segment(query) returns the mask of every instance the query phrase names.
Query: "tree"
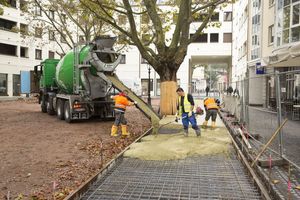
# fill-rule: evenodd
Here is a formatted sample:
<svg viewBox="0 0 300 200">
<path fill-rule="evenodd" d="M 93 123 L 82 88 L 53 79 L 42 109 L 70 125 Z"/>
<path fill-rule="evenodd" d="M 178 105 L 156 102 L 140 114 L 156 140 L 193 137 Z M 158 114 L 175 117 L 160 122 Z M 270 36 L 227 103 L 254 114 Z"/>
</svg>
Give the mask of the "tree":
<svg viewBox="0 0 300 200">
<path fill-rule="evenodd" d="M 226 68 L 226 66 L 222 65 L 209 65 L 208 67 L 207 65 L 204 71 L 204 75 L 206 80 L 207 85 L 211 88 L 210 89 L 216 88 L 216 85 L 220 77 L 221 76 L 226 74 L 225 70 Z"/>
<path fill-rule="evenodd" d="M 125 0 L 120 1 L 110 0 L 103 1 L 101 0 L 79 0 L 97 19 L 102 20 L 109 24 L 125 36 L 125 40 L 128 44 L 136 46 L 139 50 L 141 55 L 153 68 L 160 76 L 161 84 L 161 101 L 160 108 L 161 114 L 174 114 L 176 111 L 176 106 L 177 96 L 175 92 L 177 87 L 177 79 L 176 74 L 187 53 L 188 45 L 197 39 L 204 29 L 210 22 L 216 8 L 222 4 L 228 2 L 225 0 L 191 0 L 163 1 L 168 4 L 170 9 L 165 10 L 159 6 L 156 0 L 137 0 L 133 1 Z M 202 18 L 202 22 L 197 29 L 193 36 L 190 37 L 190 24 L 197 18 Z M 118 23 L 115 16 L 126 16 L 129 27 Z M 149 20 L 147 24 L 140 23 L 142 27 L 138 27 L 138 20 L 141 16 Z M 113 16 L 107 11 L 111 11 L 115 14 Z M 168 36 L 169 32 L 172 35 Z M 175 17 L 173 18 L 174 13 Z"/>
<path fill-rule="evenodd" d="M 67 49 L 72 49 L 76 43 L 83 43 L 86 41 L 91 41 L 98 35 L 102 35 L 109 31 L 110 29 L 103 20 L 95 20 L 89 11 L 85 9 L 81 3 L 75 0 L 63 0 L 65 1 L 57 0 L 46 1 L 42 0 L 32 0 L 28 2 L 28 7 L 33 8 L 29 17 L 32 24 L 33 24 L 33 28 L 41 28 L 43 32 L 49 34 L 49 39 L 54 40 L 60 48 L 61 52 L 58 54 L 64 55 L 66 50 L 63 46 L 67 46 Z M 40 10 L 46 18 L 42 17 L 36 13 L 36 9 Z"/>
</svg>

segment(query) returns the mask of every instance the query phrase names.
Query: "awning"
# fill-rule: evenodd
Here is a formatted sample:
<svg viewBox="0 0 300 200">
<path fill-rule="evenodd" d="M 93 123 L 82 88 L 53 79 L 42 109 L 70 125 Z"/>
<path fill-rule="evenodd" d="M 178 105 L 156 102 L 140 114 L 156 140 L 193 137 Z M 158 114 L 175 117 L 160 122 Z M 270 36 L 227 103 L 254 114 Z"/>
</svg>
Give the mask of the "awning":
<svg viewBox="0 0 300 200">
<path fill-rule="evenodd" d="M 281 48 L 274 50 L 270 56 L 266 57 L 263 58 L 263 60 L 266 65 L 266 66 L 275 67 L 291 67 L 300 66 L 300 42 L 296 42 L 298 43 L 293 43 L 292 45 Z"/>
</svg>

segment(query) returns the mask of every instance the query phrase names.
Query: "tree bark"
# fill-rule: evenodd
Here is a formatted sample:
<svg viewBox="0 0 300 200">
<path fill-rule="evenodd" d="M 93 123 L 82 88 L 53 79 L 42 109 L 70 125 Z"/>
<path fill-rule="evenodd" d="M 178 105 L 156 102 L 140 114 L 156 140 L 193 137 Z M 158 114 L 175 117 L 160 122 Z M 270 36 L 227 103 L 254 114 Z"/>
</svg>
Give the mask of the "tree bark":
<svg viewBox="0 0 300 200">
<path fill-rule="evenodd" d="M 178 98 L 176 93 L 177 85 L 177 81 L 165 81 L 161 83 L 160 88 L 161 92 L 160 103 L 160 114 L 163 115 L 172 115 L 176 113 L 177 109 L 177 98 Z"/>
<path fill-rule="evenodd" d="M 177 78 L 176 74 L 178 69 L 178 67 L 172 68 L 166 66 L 164 67 L 160 67 L 158 71 L 158 73 L 160 76 L 161 83 L 160 86 L 160 114 L 163 115 L 172 115 L 176 113 L 177 109 L 177 95 L 176 91 L 178 86 L 177 83 Z"/>
</svg>

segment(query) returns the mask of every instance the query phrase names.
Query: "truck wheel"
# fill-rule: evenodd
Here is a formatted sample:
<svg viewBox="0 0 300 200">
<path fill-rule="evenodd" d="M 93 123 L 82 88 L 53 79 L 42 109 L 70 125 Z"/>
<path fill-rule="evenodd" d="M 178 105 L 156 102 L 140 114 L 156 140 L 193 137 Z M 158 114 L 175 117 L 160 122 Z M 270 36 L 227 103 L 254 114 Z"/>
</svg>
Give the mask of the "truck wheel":
<svg viewBox="0 0 300 200">
<path fill-rule="evenodd" d="M 64 101 L 62 99 L 58 99 L 57 102 L 57 115 L 58 119 L 63 120 L 64 120 Z"/>
<path fill-rule="evenodd" d="M 46 100 L 46 105 L 47 113 L 50 115 L 54 115 L 55 113 L 53 106 L 53 99 L 54 98 L 50 97 L 49 97 L 47 102 Z"/>
<path fill-rule="evenodd" d="M 64 117 L 66 122 L 71 123 L 72 119 L 71 121 L 71 117 L 70 106 L 69 101 L 65 101 L 64 106 Z"/>
<path fill-rule="evenodd" d="M 46 102 L 45 98 L 46 99 L 44 94 L 40 94 L 42 95 L 41 104 L 41 111 L 44 113 L 48 112 L 47 111 L 47 107 Z"/>
</svg>

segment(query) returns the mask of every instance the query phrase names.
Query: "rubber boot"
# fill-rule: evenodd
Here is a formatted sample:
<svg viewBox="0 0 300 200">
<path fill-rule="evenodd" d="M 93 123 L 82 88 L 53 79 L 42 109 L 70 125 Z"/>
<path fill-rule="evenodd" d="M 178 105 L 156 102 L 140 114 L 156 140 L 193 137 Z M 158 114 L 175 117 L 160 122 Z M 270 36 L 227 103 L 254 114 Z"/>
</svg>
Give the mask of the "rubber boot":
<svg viewBox="0 0 300 200">
<path fill-rule="evenodd" d="M 122 132 L 122 136 L 129 136 L 130 135 L 127 131 L 127 125 L 121 125 Z"/>
<path fill-rule="evenodd" d="M 201 129 L 199 128 L 195 130 L 195 134 L 196 132 L 197 137 L 201 136 Z"/>
<path fill-rule="evenodd" d="M 202 125 L 203 128 L 207 128 L 208 121 L 204 121 Z"/>
<path fill-rule="evenodd" d="M 111 129 L 111 136 L 115 137 L 118 136 L 117 130 L 118 132 L 118 127 L 115 125 L 113 125 Z"/>
<path fill-rule="evenodd" d="M 188 137 L 188 129 L 184 129 L 184 136 L 187 137 Z"/>
<path fill-rule="evenodd" d="M 216 122 L 212 122 L 212 129 L 216 128 Z"/>
</svg>

